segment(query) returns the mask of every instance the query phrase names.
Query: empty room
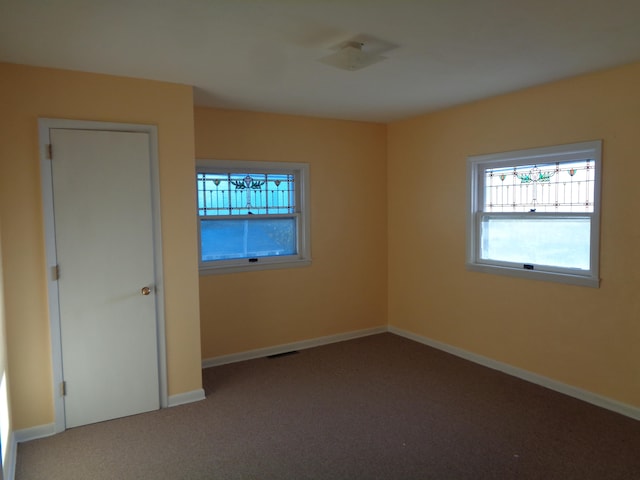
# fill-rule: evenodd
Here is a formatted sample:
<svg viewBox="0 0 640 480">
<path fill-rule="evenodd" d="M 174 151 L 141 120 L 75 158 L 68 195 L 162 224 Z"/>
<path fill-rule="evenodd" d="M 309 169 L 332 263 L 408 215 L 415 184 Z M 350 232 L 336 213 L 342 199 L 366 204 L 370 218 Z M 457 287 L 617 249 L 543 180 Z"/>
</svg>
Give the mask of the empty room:
<svg viewBox="0 0 640 480">
<path fill-rule="evenodd" d="M 149 0 L 131 2 L 10 0 L 0 3 L 0 441 L 3 479 L 640 479 L 640 250 L 638 137 L 640 123 L 640 3 L 631 0 L 510 2 L 505 1 Z"/>
</svg>

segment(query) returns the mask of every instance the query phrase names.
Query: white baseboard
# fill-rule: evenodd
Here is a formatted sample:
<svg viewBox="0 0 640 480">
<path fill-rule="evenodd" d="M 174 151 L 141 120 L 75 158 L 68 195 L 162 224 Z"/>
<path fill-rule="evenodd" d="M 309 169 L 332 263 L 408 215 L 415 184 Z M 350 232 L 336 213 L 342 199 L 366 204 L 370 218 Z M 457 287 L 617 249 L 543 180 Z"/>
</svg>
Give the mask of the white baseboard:
<svg viewBox="0 0 640 480">
<path fill-rule="evenodd" d="M 169 396 L 168 399 L 168 407 L 173 407 L 203 400 L 207 397 L 205 397 L 204 389 L 197 389 L 197 390 Z"/>
<path fill-rule="evenodd" d="M 19 443 L 55 435 L 55 424 L 47 424 L 15 431 L 10 433 L 9 438 L 5 461 L 6 462 L 3 466 L 3 475 L 5 480 L 14 480 L 17 457 L 18 442 Z"/>
<path fill-rule="evenodd" d="M 56 433 L 55 428 L 55 423 L 41 425 L 25 429 L 15 431 L 14 434 L 16 443 L 20 443 L 29 441 L 54 435 Z"/>
<path fill-rule="evenodd" d="M 330 344 L 381 333 L 387 332 L 387 327 L 384 326 L 354 331 L 296 342 L 242 352 L 234 354 L 225 355 L 206 359 L 202 361 L 202 367 L 207 368 L 248 360 L 299 350 Z"/>
<path fill-rule="evenodd" d="M 388 326 L 389 332 L 446 352 L 481 365 L 510 375 L 592 404 L 640 421 L 640 408 L 636 407 L 566 384 L 532 372 L 516 367 L 437 341 L 394 327 Z"/>
</svg>

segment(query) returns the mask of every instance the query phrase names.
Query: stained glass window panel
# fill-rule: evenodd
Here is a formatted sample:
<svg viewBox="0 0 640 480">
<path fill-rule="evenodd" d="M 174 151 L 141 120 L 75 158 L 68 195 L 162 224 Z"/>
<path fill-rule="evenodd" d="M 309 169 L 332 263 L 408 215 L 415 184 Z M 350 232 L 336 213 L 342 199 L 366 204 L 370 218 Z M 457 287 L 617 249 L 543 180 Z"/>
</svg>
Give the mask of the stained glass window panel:
<svg viewBox="0 0 640 480">
<path fill-rule="evenodd" d="M 527 212 L 531 211 L 544 212 L 594 212 L 594 190 L 595 186 L 594 163 L 588 159 L 580 161 L 544 164 L 525 165 L 486 169 L 484 181 L 485 188 L 483 212 Z"/>
<path fill-rule="evenodd" d="M 276 214 L 288 214 L 296 212 L 294 176 L 285 174 L 245 173 L 198 173 L 197 177 L 198 199 L 198 212 L 200 216 L 238 215 L 257 214 L 263 215 Z"/>
</svg>

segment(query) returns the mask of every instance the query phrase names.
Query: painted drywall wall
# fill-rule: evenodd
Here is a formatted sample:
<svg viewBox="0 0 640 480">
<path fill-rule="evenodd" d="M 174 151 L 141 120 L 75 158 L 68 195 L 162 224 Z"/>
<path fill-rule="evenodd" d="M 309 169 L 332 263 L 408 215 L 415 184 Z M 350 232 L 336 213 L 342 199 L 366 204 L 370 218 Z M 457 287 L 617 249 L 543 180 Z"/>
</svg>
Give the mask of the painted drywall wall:
<svg viewBox="0 0 640 480">
<path fill-rule="evenodd" d="M 632 65 L 573 78 L 403 121 L 389 125 L 388 139 L 389 324 L 613 399 L 636 407 L 640 406 L 640 297 L 637 293 L 640 287 L 640 227 L 637 210 L 640 200 L 636 179 L 640 177 L 637 140 L 640 127 L 640 64 Z M 601 246 L 601 285 L 599 289 L 572 286 L 465 271 L 466 157 L 472 155 L 576 142 L 603 139 Z"/>
<path fill-rule="evenodd" d="M 195 141 L 197 158 L 295 162 L 307 162 L 310 166 L 311 202 L 311 238 L 312 266 L 299 268 L 205 276 L 200 277 L 200 299 L 203 359 L 378 326 L 386 325 L 386 129 L 385 125 L 280 115 L 195 108 Z"/>
<path fill-rule="evenodd" d="M 149 124 L 158 125 L 163 250 L 168 382 L 169 396 L 201 389 L 196 223 L 193 201 L 195 194 L 194 173 L 192 89 L 187 86 L 134 79 L 6 64 L 0 64 L 0 101 L 2 113 L 0 120 L 0 205 L 3 221 L 3 241 L 8 362 L 12 367 L 11 399 L 14 429 L 18 430 L 53 423 L 52 378 L 39 164 L 37 120 L 41 117 Z"/>
</svg>

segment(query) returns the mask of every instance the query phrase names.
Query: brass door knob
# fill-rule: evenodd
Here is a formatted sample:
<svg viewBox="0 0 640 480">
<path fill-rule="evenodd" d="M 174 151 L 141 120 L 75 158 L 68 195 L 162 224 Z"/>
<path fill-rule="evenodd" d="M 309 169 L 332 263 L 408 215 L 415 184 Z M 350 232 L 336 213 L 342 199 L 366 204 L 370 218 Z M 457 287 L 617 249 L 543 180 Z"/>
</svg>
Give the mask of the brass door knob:
<svg viewBox="0 0 640 480">
<path fill-rule="evenodd" d="M 141 294 L 146 296 L 150 294 L 151 293 L 151 289 L 148 287 L 146 286 L 141 289 Z"/>
</svg>

